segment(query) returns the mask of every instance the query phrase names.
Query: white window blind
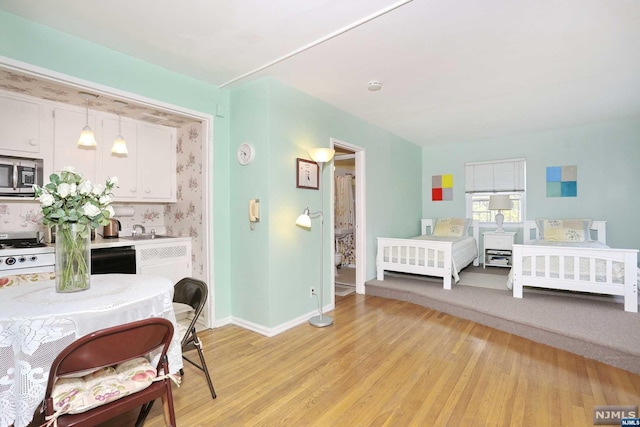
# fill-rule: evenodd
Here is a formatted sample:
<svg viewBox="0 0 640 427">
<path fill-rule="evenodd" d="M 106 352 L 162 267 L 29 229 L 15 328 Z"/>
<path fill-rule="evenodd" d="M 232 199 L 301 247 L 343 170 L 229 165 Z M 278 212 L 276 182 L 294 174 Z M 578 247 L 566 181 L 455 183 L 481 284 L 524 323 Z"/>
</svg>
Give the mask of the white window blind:
<svg viewBox="0 0 640 427">
<path fill-rule="evenodd" d="M 485 192 L 516 192 L 525 191 L 525 159 L 509 159 L 497 161 L 465 163 L 465 191 L 468 193 Z"/>
</svg>

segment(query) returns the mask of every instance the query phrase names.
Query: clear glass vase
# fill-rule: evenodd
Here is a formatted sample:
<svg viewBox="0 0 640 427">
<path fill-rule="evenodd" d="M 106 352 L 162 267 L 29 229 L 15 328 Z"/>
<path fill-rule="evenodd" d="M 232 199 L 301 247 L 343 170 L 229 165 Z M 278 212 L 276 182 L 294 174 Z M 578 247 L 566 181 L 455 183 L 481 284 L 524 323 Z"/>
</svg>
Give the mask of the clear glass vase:
<svg viewBox="0 0 640 427">
<path fill-rule="evenodd" d="M 83 291 L 90 288 L 91 266 L 91 229 L 87 224 L 70 223 L 56 225 L 56 236 L 55 245 L 56 251 L 55 274 L 56 291 L 62 293 Z"/>
</svg>

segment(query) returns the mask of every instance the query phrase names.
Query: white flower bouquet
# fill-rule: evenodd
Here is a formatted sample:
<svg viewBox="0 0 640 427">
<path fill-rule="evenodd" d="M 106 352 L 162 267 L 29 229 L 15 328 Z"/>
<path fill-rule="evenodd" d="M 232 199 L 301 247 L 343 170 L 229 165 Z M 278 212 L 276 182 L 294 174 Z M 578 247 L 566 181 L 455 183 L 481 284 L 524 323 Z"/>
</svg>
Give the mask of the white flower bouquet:
<svg viewBox="0 0 640 427">
<path fill-rule="evenodd" d="M 72 167 L 66 167 L 59 173 L 50 175 L 50 182 L 42 187 L 34 185 L 35 198 L 41 203 L 43 219 L 43 224 L 50 227 L 56 226 L 56 289 L 60 292 L 70 292 L 88 289 L 90 277 L 90 231 L 101 225 L 107 225 L 114 212 L 111 202 L 112 198 L 112 189 L 118 185 L 117 177 L 108 178 L 105 184 L 93 184 L 88 180 L 83 180 L 81 175 Z"/>
</svg>

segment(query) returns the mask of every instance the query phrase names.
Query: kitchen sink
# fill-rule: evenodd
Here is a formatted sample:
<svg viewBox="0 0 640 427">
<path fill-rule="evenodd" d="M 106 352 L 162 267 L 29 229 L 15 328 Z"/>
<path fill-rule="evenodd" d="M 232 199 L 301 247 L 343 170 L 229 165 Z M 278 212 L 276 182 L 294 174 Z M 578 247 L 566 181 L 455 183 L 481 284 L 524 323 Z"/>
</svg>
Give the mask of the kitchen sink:
<svg viewBox="0 0 640 427">
<path fill-rule="evenodd" d="M 162 235 L 156 234 L 139 234 L 141 235 L 126 236 L 120 237 L 121 239 L 140 240 L 162 239 L 167 238 L 172 238 L 173 236 Z"/>
</svg>

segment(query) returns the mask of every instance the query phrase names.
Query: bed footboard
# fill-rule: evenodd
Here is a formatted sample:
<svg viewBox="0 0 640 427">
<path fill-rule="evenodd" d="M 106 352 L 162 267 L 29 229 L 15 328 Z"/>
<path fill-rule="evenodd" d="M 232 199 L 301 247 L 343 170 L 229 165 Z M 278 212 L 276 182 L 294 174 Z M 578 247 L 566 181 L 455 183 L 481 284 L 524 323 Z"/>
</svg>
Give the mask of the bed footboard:
<svg viewBox="0 0 640 427">
<path fill-rule="evenodd" d="M 377 280 L 384 280 L 384 270 L 391 271 L 439 277 L 443 278 L 443 289 L 451 289 L 452 265 L 452 242 L 388 238 L 378 238 L 377 257 Z"/>
<path fill-rule="evenodd" d="M 630 312 L 638 312 L 638 285 L 637 260 L 638 250 L 608 248 L 604 249 L 584 248 L 569 248 L 565 247 L 513 244 L 513 296 L 517 298 L 523 298 L 523 286 L 587 292 L 610 295 L 624 296 L 624 310 Z"/>
</svg>

